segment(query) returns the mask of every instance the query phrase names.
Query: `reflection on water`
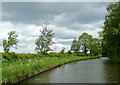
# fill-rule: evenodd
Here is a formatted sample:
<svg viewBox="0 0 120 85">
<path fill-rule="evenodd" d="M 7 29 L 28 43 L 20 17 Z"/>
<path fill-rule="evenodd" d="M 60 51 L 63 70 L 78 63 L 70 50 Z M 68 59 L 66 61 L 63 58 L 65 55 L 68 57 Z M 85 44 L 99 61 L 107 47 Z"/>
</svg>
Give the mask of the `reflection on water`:
<svg viewBox="0 0 120 85">
<path fill-rule="evenodd" d="M 94 60 L 87 60 L 75 62 L 68 64 L 62 66 L 51 70 L 40 74 L 36 76 L 22 82 L 20 83 L 116 83 L 120 82 L 120 80 L 118 80 L 118 64 L 111 63 L 109 59 L 109 58 L 104 57 L 106 58 L 92 59 Z"/>
</svg>

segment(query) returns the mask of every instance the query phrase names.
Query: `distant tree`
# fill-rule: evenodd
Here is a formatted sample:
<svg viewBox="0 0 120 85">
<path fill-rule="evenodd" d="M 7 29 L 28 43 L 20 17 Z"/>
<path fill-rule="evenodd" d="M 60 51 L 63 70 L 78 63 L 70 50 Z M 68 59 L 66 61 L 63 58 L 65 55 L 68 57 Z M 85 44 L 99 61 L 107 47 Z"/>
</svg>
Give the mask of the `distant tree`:
<svg viewBox="0 0 120 85">
<path fill-rule="evenodd" d="M 101 52 L 100 40 L 97 38 L 92 38 L 91 41 L 90 46 L 89 44 L 90 50 L 90 54 L 93 55 L 99 55 Z"/>
<path fill-rule="evenodd" d="M 17 45 L 18 41 L 17 39 L 18 35 L 15 34 L 15 31 L 12 31 L 7 34 L 9 35 L 8 40 L 3 40 L 3 45 L 4 51 L 5 53 L 9 53 L 9 52 L 12 47 L 16 49 L 17 49 Z"/>
<path fill-rule="evenodd" d="M 80 45 L 76 39 L 75 37 L 74 39 L 71 46 L 71 51 L 75 51 L 73 52 L 76 53 L 79 51 Z"/>
<path fill-rule="evenodd" d="M 112 3 L 109 5 L 108 6 L 106 9 L 107 9 L 107 13 L 105 19 L 103 30 L 103 48 L 102 53 L 106 56 L 112 57 L 116 56 L 120 57 L 120 0 L 119 2 L 113 3 Z"/>
<path fill-rule="evenodd" d="M 67 52 L 68 54 L 72 54 L 71 50 L 67 50 L 69 51 Z"/>
<path fill-rule="evenodd" d="M 48 24 L 50 23 L 46 22 L 43 24 L 42 25 L 42 29 L 40 31 L 41 34 L 40 35 L 36 40 L 35 45 L 36 43 L 36 47 L 35 50 L 39 53 L 48 53 L 46 52 L 51 51 L 53 50 L 49 47 L 55 43 L 52 41 L 54 33 L 53 34 L 52 30 L 48 29 Z"/>
<path fill-rule="evenodd" d="M 80 36 L 78 41 L 80 45 L 80 49 L 84 51 L 83 52 L 87 55 L 87 51 L 88 52 L 90 47 L 90 43 L 92 36 L 85 32 Z"/>
<path fill-rule="evenodd" d="M 61 51 L 60 52 L 60 53 L 64 53 L 64 52 L 66 48 L 64 46 Z"/>
</svg>

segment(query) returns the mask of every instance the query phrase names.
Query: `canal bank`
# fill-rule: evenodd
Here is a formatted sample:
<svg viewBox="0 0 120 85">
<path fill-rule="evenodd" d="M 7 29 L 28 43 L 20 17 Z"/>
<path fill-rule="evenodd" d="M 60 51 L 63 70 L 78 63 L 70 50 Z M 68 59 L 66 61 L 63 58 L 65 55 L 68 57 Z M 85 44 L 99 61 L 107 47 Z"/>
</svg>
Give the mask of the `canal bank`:
<svg viewBox="0 0 120 85">
<path fill-rule="evenodd" d="M 109 58 L 105 57 L 102 58 L 94 59 L 93 59 L 82 61 L 74 62 L 67 64 L 61 66 L 45 72 L 41 74 L 28 79 L 20 83 L 20 84 L 27 83 L 27 84 L 32 83 L 113 83 L 117 84 L 120 83 L 119 76 L 120 76 L 119 73 L 119 64 L 111 63 L 111 60 Z"/>
<path fill-rule="evenodd" d="M 6 84 L 14 84 L 22 81 L 34 76 L 41 73 L 54 68 L 68 63 L 81 60 L 91 59 L 98 58 L 97 56 L 85 56 L 87 57 L 83 56 L 85 57 L 81 56 L 83 57 L 76 57 L 78 56 L 74 57 L 76 56 L 72 57 L 61 58 L 61 60 L 57 59 L 56 62 L 55 64 L 54 62 L 54 64 L 50 66 L 46 65 L 46 67 L 42 68 L 39 69 L 33 72 L 31 72 L 28 74 L 22 77 L 18 77 L 13 80 L 12 80 L 8 82 L 4 82 L 2 83 L 3 85 Z M 25 72 L 23 71 L 21 71 L 21 72 Z M 22 74 L 24 73 L 21 73 L 21 75 Z M 58 62 L 59 60 L 59 64 Z M 8 77 L 10 77 L 9 75 Z M 40 64 L 40 63 L 39 62 L 39 64 Z M 20 73 L 20 70 L 19 72 Z M 4 73 L 5 75 L 5 72 Z"/>
</svg>

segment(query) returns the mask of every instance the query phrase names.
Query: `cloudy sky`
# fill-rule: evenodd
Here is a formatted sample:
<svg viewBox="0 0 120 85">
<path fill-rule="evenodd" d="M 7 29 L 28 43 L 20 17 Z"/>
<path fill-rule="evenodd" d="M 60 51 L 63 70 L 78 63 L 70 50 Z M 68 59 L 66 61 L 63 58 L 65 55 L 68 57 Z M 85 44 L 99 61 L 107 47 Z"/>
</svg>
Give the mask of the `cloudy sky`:
<svg viewBox="0 0 120 85">
<path fill-rule="evenodd" d="M 98 32 L 102 30 L 101 27 L 102 27 L 104 22 L 104 18 L 107 12 L 106 11 L 106 6 L 108 6 L 109 2 L 3 2 L 2 5 L 2 24 L 0 28 L 0 43 L 2 43 L 3 39 L 7 39 L 8 35 L 7 36 L 8 32 L 13 31 L 17 31 L 15 32 L 19 35 L 18 38 L 19 42 L 18 45 L 18 49 L 12 49 L 11 51 L 17 52 L 19 53 L 23 52 L 24 53 L 35 53 L 35 41 L 37 37 L 38 37 L 40 33 L 39 31 L 41 28 L 41 24 L 45 22 L 45 21 L 49 21 L 50 25 L 50 29 L 52 29 L 55 34 L 53 40 L 56 44 L 55 43 L 52 47 L 55 51 L 53 52 L 58 52 L 63 48 L 61 47 L 66 47 L 66 51 L 70 49 L 70 46 L 74 37 L 78 38 L 83 32 L 86 32 L 90 34 L 94 37 L 98 37 Z M 3 51 L 3 49 L 1 45 L 0 47 L 0 51 L 4 52 Z"/>
</svg>

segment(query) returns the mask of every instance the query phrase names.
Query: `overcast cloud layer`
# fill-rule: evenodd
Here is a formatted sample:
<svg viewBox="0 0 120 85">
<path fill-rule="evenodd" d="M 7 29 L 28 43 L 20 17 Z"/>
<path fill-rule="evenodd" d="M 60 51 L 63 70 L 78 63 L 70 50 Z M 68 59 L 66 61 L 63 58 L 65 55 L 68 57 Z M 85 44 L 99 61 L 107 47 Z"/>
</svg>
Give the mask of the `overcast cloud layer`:
<svg viewBox="0 0 120 85">
<path fill-rule="evenodd" d="M 58 52 L 63 48 L 61 47 L 66 47 L 66 51 L 70 49 L 70 46 L 74 37 L 78 38 L 83 32 L 86 32 L 90 34 L 94 37 L 98 37 L 98 35 L 97 33 L 102 30 L 101 27 L 102 27 L 104 22 L 104 18 L 106 14 L 106 6 L 110 3 L 106 2 L 82 2 L 71 2 L 73 3 L 67 2 L 55 2 L 45 2 L 47 3 L 39 2 L 17 2 L 19 3 L 11 2 L 4 2 L 2 5 L 2 24 L 0 28 L 0 43 L 1 41 L 1 44 L 3 39 L 7 39 L 8 36 L 7 33 L 14 30 L 18 33 L 19 37 L 17 38 L 19 39 L 18 50 L 12 49 L 11 51 L 28 53 L 29 52 L 34 53 L 35 45 L 35 39 L 39 36 L 41 27 L 40 25 L 46 21 L 49 21 L 50 25 L 50 29 L 53 29 L 54 34 L 55 32 L 54 38 L 53 40 L 57 43 L 52 46 L 53 49 L 55 49 L 57 53 Z M 3 48 L 1 47 L 0 46 L 0 51 L 4 52 L 3 51 Z"/>
</svg>

